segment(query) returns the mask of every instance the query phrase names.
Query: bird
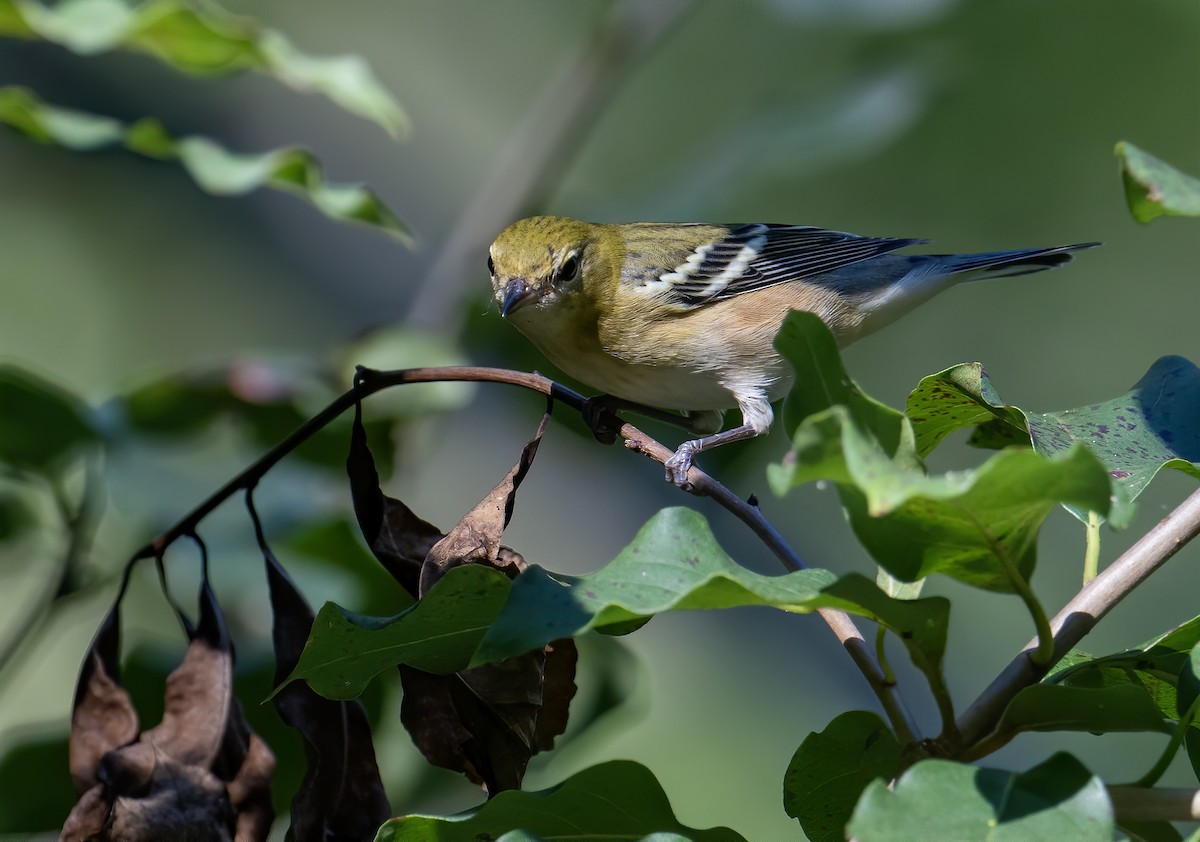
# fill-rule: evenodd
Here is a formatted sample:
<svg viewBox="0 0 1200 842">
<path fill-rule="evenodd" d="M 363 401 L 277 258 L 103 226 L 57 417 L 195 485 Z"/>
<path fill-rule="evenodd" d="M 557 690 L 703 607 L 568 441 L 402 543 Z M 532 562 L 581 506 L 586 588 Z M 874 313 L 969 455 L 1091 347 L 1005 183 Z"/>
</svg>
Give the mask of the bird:
<svg viewBox="0 0 1200 842">
<path fill-rule="evenodd" d="M 1071 261 L 1073 252 L 1099 245 L 1094 243 L 969 254 L 897 254 L 897 250 L 930 242 L 922 239 L 864 236 L 812 226 L 768 223 L 726 224 L 650 222 L 590 223 L 566 217 L 545 215 L 520 219 L 504 229 L 490 246 L 487 265 L 498 311 L 564 372 L 626 406 L 677 411 L 682 425 L 700 437 L 683 442 L 665 464 L 667 480 L 684 488 L 697 453 L 765 434 L 774 420 L 771 404 L 789 391 L 795 376 L 772 342 L 790 310 L 809 311 L 821 317 L 841 347 L 891 322 L 938 293 L 963 280 L 1012 276 L 1054 268 Z M 723 411 L 740 409 L 742 424 L 721 432 Z"/>
</svg>

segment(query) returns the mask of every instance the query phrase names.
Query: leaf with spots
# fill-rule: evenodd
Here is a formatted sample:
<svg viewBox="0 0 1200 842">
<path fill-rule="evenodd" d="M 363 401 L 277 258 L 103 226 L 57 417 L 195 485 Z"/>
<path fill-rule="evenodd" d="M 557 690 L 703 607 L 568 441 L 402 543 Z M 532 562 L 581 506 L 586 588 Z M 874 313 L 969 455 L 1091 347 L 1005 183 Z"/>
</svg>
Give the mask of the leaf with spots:
<svg viewBox="0 0 1200 842">
<path fill-rule="evenodd" d="M 837 716 L 822 732 L 811 732 L 803 741 L 790 762 L 784 778 L 784 806 L 788 815 L 798 819 L 807 837 L 815 842 L 845 840 L 845 827 L 864 788 L 874 780 L 890 781 L 900 768 L 902 749 L 895 736 L 875 713 L 864 711 L 849 711 Z"/>
<path fill-rule="evenodd" d="M 1162 468 L 1172 468 L 1200 478 L 1200 369 L 1183 357 L 1171 356 L 1160 358 L 1128 392 L 1110 400 L 1073 409 L 1044 413 L 1027 411 L 1003 403 L 979 363 L 959 365 L 923 379 L 908 399 L 907 413 L 912 421 L 919 453 L 927 454 L 949 431 L 975 425 L 977 436 L 985 435 L 987 444 L 1031 443 L 1035 451 L 1047 455 L 1060 454 L 1076 444 L 1084 444 L 1101 460 L 1112 478 L 1117 502 L 1135 499 Z M 1131 508 L 1124 504 L 1114 509 L 1114 525 L 1125 525 Z M 1071 503 L 1066 507 L 1081 520 L 1087 520 L 1087 510 Z"/>
<path fill-rule="evenodd" d="M 781 463 L 767 468 L 772 490 L 781 495 L 802 483 L 818 480 L 834 481 L 854 532 L 878 563 L 897 579 L 911 582 L 937 571 L 978 587 L 1004 592 L 1021 592 L 1034 567 L 1037 532 L 1046 517 L 1060 502 L 1107 514 L 1110 506 L 1110 483 L 1102 465 L 1082 446 L 1052 452 L 1053 458 L 1025 451 L 1000 452 L 977 469 L 929 476 L 918 456 L 952 428 L 953 418 L 980 418 L 979 409 L 964 398 L 953 403 L 954 413 L 926 414 L 923 429 L 911 424 L 908 418 L 864 395 L 845 372 L 828 328 L 812 314 L 791 313 L 776 343 L 796 371 L 798 386 L 790 393 L 785 407 L 794 411 L 792 448 Z M 947 388 L 947 394 L 958 395 L 969 390 Z"/>
</svg>

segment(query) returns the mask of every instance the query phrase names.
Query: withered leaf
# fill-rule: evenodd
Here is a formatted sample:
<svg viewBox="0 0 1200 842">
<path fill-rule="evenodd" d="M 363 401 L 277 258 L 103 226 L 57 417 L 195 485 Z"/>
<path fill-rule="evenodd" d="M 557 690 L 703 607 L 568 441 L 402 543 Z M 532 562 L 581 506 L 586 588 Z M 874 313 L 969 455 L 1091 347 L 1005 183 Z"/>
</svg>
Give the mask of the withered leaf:
<svg viewBox="0 0 1200 842">
<path fill-rule="evenodd" d="M 379 774 L 369 724 L 364 707 L 357 700 L 340 702 L 322 698 L 303 682 L 292 682 L 273 698 L 281 719 L 300 732 L 308 765 L 303 780 L 292 800 L 289 840 L 369 840 L 392 813 Z M 283 682 L 296 666 L 315 617 L 308 604 L 275 557 L 258 528 L 260 546 L 264 556 L 274 620 L 273 637 L 276 660 L 276 683 Z"/>
<path fill-rule="evenodd" d="M 432 764 L 462 772 L 492 793 L 518 788 L 532 754 L 551 748 L 554 738 L 565 730 L 569 703 L 576 690 L 574 680 L 577 652 L 572 640 L 560 640 L 539 651 L 449 675 L 436 675 L 406 666 L 399 667 L 404 693 L 400 717 L 417 747 Z M 525 567 L 523 556 L 499 543 L 512 514 L 516 493 L 533 461 L 550 416 L 547 411 L 511 471 L 445 536 L 401 503 L 383 495 L 358 414 L 353 434 L 348 464 L 356 512 L 365 537 L 374 554 L 411 593 L 423 596 L 451 568 L 469 564 L 485 564 L 515 578 Z"/>
<path fill-rule="evenodd" d="M 483 563 L 495 566 L 502 533 L 511 518 L 516 492 L 526 475 L 535 457 L 550 416 L 548 411 L 543 416 L 533 439 L 525 445 L 518 461 L 495 488 L 479 503 L 443 538 L 430 549 L 421 569 L 419 594 L 423 595 L 450 569 L 464 564 Z"/>
<path fill-rule="evenodd" d="M 359 406 L 355 414 L 347 463 L 353 504 L 359 525 L 369 548 L 381 564 L 409 594 L 416 598 L 421 566 L 431 547 L 443 537 L 441 531 L 418 517 L 402 502 L 384 494 L 379 487 L 379 476 L 368 444 Z"/>
<path fill-rule="evenodd" d="M 69 745 L 70 769 L 77 791 L 82 795 L 97 785 L 96 771 L 103 754 L 136 740 L 138 732 L 138 717 L 128 693 L 119 685 L 119 663 L 118 659 L 120 632 L 119 599 L 102 623 L 84 660 L 77 687 L 73 710 Z"/>
<path fill-rule="evenodd" d="M 232 696 L 232 647 L 214 594 L 206 581 L 202 584 L 200 622 L 188 631 L 191 639 L 182 663 L 167 679 L 163 719 L 158 726 L 142 733 L 136 741 L 114 746 L 99 755 L 89 776 L 97 783 L 86 790 L 64 825 L 61 839 L 157 840 L 178 838 L 250 842 L 265 839 L 273 817 L 268 788 L 275 762 L 268 748 L 250 730 Z M 90 710 L 98 686 L 112 698 L 124 693 L 108 676 L 115 673 L 119 598 L 102 627 L 82 671 L 76 709 Z M 72 733 L 72 769 L 78 783 L 90 780 L 82 762 L 97 751 L 98 740 L 78 738 Z M 92 713 L 73 718 L 73 728 L 88 726 Z"/>
</svg>

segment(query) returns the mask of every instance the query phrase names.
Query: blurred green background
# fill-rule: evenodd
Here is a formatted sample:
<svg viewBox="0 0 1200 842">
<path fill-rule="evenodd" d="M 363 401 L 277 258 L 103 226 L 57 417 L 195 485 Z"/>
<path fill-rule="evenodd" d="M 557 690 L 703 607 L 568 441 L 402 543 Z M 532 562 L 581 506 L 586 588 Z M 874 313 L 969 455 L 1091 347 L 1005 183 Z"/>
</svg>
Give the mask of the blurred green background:
<svg viewBox="0 0 1200 842">
<path fill-rule="evenodd" d="M 1200 5 L 1169 0 L 1011 0 L 1003 4 L 923 0 L 766 0 L 680 4 L 663 35 L 639 53 L 635 25 L 603 69 L 610 84 L 535 197 L 511 212 L 550 211 L 598 221 L 647 219 L 796 222 L 868 234 L 934 238 L 936 251 L 988 250 L 1103 240 L 1064 271 L 958 288 L 844 354 L 850 372 L 869 393 L 898 406 L 920 377 L 962 361 L 981 360 L 1006 400 L 1034 410 L 1063 409 L 1119 395 L 1164 353 L 1198 359 L 1195 222 L 1168 219 L 1140 227 L 1127 214 L 1111 148 L 1125 138 L 1189 172 L 1200 174 Z M 454 359 L 551 371 L 488 304 L 484 250 L 506 218 L 443 249 L 472 203 L 516 176 L 497 160 L 522 161 L 515 138 L 536 138 L 561 79 L 613 13 L 638 4 L 444 1 L 335 3 L 263 1 L 225 4 L 282 31 L 312 54 L 361 53 L 411 114 L 415 135 L 398 145 L 376 127 L 257 75 L 199 82 L 145 57 L 118 53 L 85 59 L 48 44 L 0 41 L 0 78 L 32 87 L 50 102 L 130 119 L 154 114 L 175 134 L 203 133 L 245 152 L 298 141 L 319 153 L 333 181 L 367 181 L 418 234 L 414 252 L 369 230 L 336 225 L 292 197 L 268 192 L 230 200 L 202 194 L 178 168 L 116 151 L 78 155 L 0 131 L 0 359 L 24 365 L 100 404 L 162 372 L 197 369 L 249 355 L 330 361 L 346 373 L 357 357 L 345 346 L 379 325 L 402 322 L 414 333 L 391 367 Z M 540 789 L 599 759 L 634 757 L 656 772 L 685 824 L 727 824 L 754 840 L 799 836 L 780 806 L 780 778 L 797 744 L 843 709 L 876 707 L 867 687 L 820 621 L 760 609 L 662 617 L 624 641 L 638 654 L 633 702 L 603 725 L 534 764 L 526 786 Z M 108 511 L 89 562 L 92 585 L 73 596 L 0 676 L 0 750 L 64 733 L 79 659 L 116 589 L 112 576 L 129 554 L 254 455 L 256 450 L 222 428 L 199 440 L 115 454 L 108 466 Z M 603 449 L 559 418 L 520 494 L 506 542 L 545 568 L 576 574 L 604 564 L 660 506 L 692 505 L 707 515 L 729 554 L 758 571 L 776 572 L 772 559 L 723 511 L 665 486 L 658 467 L 617 448 Z M 492 385 L 469 392 L 459 410 L 406 430 L 388 491 L 446 529 L 506 472 L 540 418 L 540 399 Z M 781 432 L 700 460 L 739 494 L 754 493 L 809 563 L 842 572 L 872 568 L 842 520 L 834 491 L 810 487 L 779 501 L 767 493 L 763 466 L 786 449 Z M 934 580 L 928 590 L 954 599 L 949 682 L 963 707 L 1033 633 L 1019 601 Z M 1084 643 L 1094 653 L 1123 649 L 1199 613 L 1190 547 L 1125 602 Z M 244 634 L 241 666 L 255 666 L 268 627 L 250 529 L 234 510 L 205 528 L 225 605 Z M 1023 769 L 1066 747 L 1102 776 L 1137 777 L 1158 753 L 1161 736 L 1045 738 L 1026 734 L 988 761 Z M 427 775 L 390 713 L 378 747 L 396 812 L 466 809 L 480 794 L 455 776 Z M 1083 530 L 1063 511 L 1046 524 L 1035 588 L 1052 611 L 1078 589 Z M 0 617 L 18 622 L 61 538 L 50 528 L 0 554 Z M 147 575 L 130 598 L 128 648 L 170 649 L 178 636 Z M 326 484 L 299 472 L 265 482 L 257 500 L 271 524 L 293 527 Z M 1174 474 L 1155 480 L 1128 532 L 1104 534 L 1104 562 L 1162 517 L 1193 483 Z M 352 608 L 367 596 L 333 571 L 301 560 L 293 567 L 315 605 L 330 597 Z M 982 457 L 961 444 L 938 451 L 933 468 L 972 465 Z M 922 681 L 901 668 L 914 704 L 922 699 Z M 52 786 L 71 795 L 63 762 Z M 932 730 L 936 712 L 921 706 L 917 717 Z M 185 550 L 168 558 L 193 567 Z"/>
</svg>

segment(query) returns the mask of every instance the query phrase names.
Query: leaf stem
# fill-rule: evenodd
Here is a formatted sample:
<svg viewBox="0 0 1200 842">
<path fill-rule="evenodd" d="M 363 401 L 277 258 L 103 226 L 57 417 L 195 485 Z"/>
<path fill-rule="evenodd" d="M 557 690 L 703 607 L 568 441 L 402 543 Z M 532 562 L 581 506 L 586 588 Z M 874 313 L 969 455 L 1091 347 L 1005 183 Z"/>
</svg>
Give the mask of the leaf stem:
<svg viewBox="0 0 1200 842">
<path fill-rule="evenodd" d="M 1139 787 L 1152 787 L 1168 769 L 1200 709 L 1200 696 L 1196 697 L 1177 724 L 1166 746 L 1155 764 L 1139 779 L 1133 785 Z"/>
<path fill-rule="evenodd" d="M 1100 548 L 1100 518 L 1098 513 L 1094 511 L 1089 511 L 1086 527 L 1086 543 L 1083 573 L 1083 584 L 1086 585 L 1097 577 Z"/>
</svg>

